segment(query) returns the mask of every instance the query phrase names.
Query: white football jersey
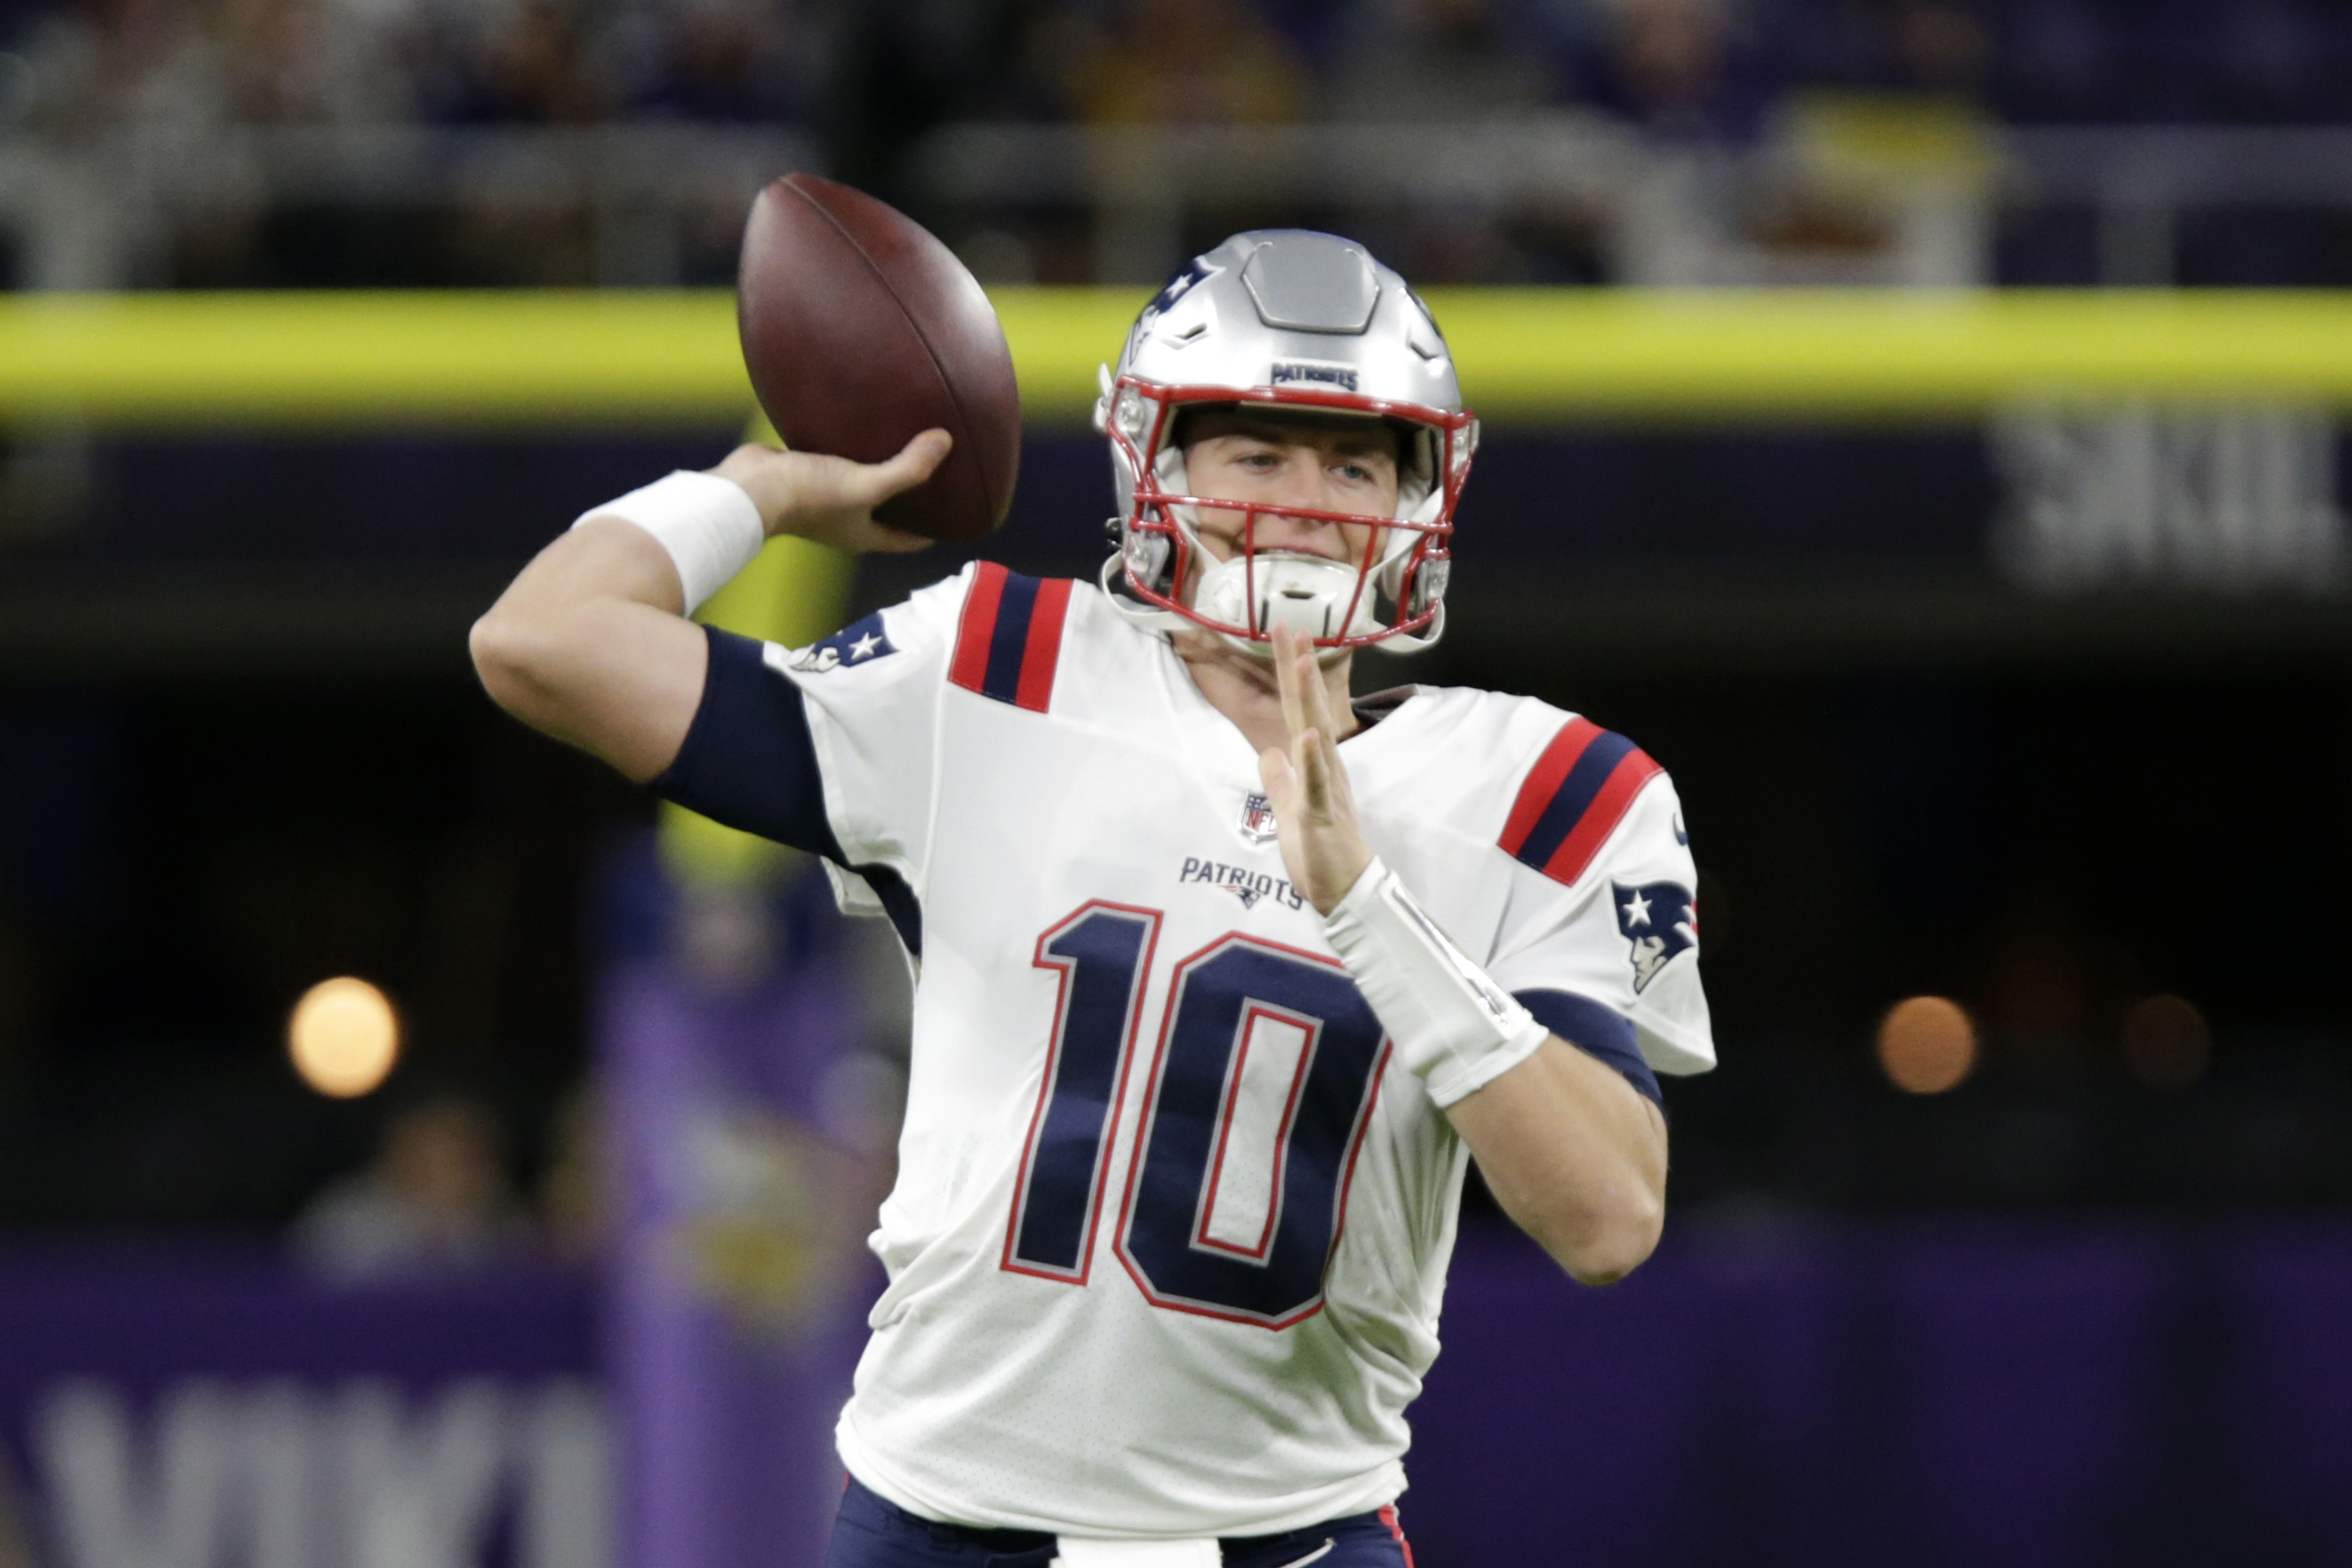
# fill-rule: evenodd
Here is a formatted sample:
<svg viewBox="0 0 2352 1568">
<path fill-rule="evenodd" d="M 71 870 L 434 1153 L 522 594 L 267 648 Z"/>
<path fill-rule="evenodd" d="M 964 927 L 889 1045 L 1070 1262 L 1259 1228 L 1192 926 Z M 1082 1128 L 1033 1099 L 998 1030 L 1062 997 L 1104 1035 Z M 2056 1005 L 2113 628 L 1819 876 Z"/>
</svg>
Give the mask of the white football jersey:
<svg viewBox="0 0 2352 1568">
<path fill-rule="evenodd" d="M 1252 747 L 1201 695 L 1164 637 L 1134 627 L 1091 585 L 1026 579 L 984 563 L 799 653 L 716 634 L 703 707 L 664 791 L 695 808 L 821 851 L 863 874 L 918 959 L 909 1091 L 897 1179 L 871 1242 L 890 1276 L 837 1437 L 846 1467 L 871 1490 L 921 1515 L 963 1524 L 1112 1537 L 1262 1535 L 1381 1507 L 1404 1489 L 1405 1413 L 1430 1365 L 1467 1152 L 1445 1117 L 1402 1065 L 1284 869 Z M 1340 746 L 1368 840 L 1457 944 L 1555 1031 L 1655 1092 L 1648 1071 L 1698 1072 L 1715 1060 L 1697 962 L 1694 867 L 1671 781 L 1629 741 L 1532 699 L 1422 686 L 1367 702 L 1373 723 Z"/>
</svg>

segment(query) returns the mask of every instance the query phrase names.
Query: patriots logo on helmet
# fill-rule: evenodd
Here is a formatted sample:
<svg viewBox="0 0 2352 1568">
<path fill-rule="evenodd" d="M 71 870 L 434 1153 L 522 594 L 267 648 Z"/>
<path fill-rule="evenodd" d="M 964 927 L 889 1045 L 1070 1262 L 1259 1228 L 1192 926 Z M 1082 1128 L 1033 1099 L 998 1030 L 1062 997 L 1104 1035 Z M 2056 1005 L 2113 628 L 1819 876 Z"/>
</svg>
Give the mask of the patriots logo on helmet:
<svg viewBox="0 0 2352 1568">
<path fill-rule="evenodd" d="M 1208 276 L 1209 269 L 1195 259 L 1171 276 L 1146 308 L 1149 313 L 1156 314 L 1171 307 L 1194 286 Z"/>
<path fill-rule="evenodd" d="M 1149 334 L 1159 317 L 1174 305 L 1197 284 L 1209 276 L 1209 271 L 1197 259 L 1174 274 L 1141 312 L 1130 335 L 1130 344 L 1137 342 Z"/>
<path fill-rule="evenodd" d="M 887 636 L 880 612 L 874 613 L 811 645 L 792 661 L 792 669 L 806 673 L 822 673 L 844 666 L 866 664 L 898 652 Z"/>
<path fill-rule="evenodd" d="M 1612 882 L 1620 932 L 1629 940 L 1635 990 L 1641 993 L 1675 956 L 1694 946 L 1697 934 L 1693 891 L 1675 882 L 1659 882 L 1630 886 Z"/>
</svg>

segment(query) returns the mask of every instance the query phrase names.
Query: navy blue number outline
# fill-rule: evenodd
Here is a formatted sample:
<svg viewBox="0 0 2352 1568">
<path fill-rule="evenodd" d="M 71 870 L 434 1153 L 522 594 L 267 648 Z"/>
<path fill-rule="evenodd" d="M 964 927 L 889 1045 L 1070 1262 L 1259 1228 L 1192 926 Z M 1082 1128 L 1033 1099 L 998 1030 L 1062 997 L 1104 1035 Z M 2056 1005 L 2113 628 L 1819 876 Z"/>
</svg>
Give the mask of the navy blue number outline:
<svg viewBox="0 0 2352 1568">
<path fill-rule="evenodd" d="M 1009 1272 L 1084 1287 L 1090 1276 L 1107 1180 L 1122 1115 L 1163 912 L 1105 900 L 1088 900 L 1038 937 L 1033 964 L 1057 974 L 1056 1003 L 1046 1059 L 1016 1175 L 1000 1267 Z M 1091 1137 L 1084 1210 L 1067 1265 L 1022 1250 L 1043 1134 L 1053 1110 L 1058 1080 L 1070 1058 L 1070 1009 L 1083 956 L 1054 951 L 1055 944 L 1107 912 L 1141 924 L 1117 1032 L 1111 1092 Z M 1325 1303 L 1319 1282 L 1344 1232 L 1346 1209 L 1359 1157 L 1376 1107 L 1391 1046 L 1383 1037 L 1377 1043 L 1345 1142 L 1346 1151 L 1335 1186 L 1330 1230 L 1313 1296 L 1277 1314 L 1170 1293 L 1154 1286 L 1135 1250 L 1138 1182 L 1149 1159 L 1174 1033 L 1182 1014 L 1192 973 L 1238 946 L 1347 976 L 1335 958 L 1237 932 L 1220 936 L 1174 966 L 1162 1009 L 1142 1117 L 1134 1136 L 1114 1244 L 1122 1264 L 1147 1301 L 1158 1308 L 1281 1331 L 1315 1315 Z M 1332 1020 L 1254 997 L 1244 997 L 1230 1074 L 1237 1074 L 1252 1028 L 1260 1017 L 1275 1018 L 1308 1030 L 1308 1038 L 1277 1128 L 1276 1167 L 1265 1227 L 1255 1251 L 1204 1235 L 1223 1166 L 1231 1109 L 1227 1103 L 1195 1197 L 1189 1245 L 1244 1260 L 1268 1261 L 1281 1215 L 1299 1104 L 1325 1032 Z M 1078 1044 L 1098 1050 L 1112 1041 L 1091 1039 Z"/>
<path fill-rule="evenodd" d="M 1146 1111 L 1131 1149 L 1115 1248 L 1122 1264 L 1145 1300 L 1157 1308 L 1276 1331 L 1287 1329 L 1318 1314 L 1326 1303 L 1322 1289 L 1284 1314 L 1271 1315 L 1164 1292 L 1151 1282 L 1131 1248 L 1136 1187 L 1149 1154 L 1171 1034 L 1182 1009 L 1188 973 L 1236 946 L 1247 946 L 1347 976 L 1344 966 L 1335 958 L 1242 933 L 1227 933 L 1179 962 L 1172 973 L 1146 1094 Z M 1379 1041 L 1347 1141 L 1347 1153 L 1336 1185 L 1330 1235 L 1324 1250 L 1324 1275 L 1343 1235 L 1347 1207 L 1358 1160 L 1375 1110 L 1392 1045 L 1384 1036 Z M 1244 1028 L 1255 1013 L 1266 1010 L 1263 1004 L 1244 1009 Z M 1214 1179 L 1214 1167 L 1203 1173 L 1203 1189 Z M 1289 1128 L 1286 1113 L 1284 1147 L 1286 1155 Z M 1205 1222 L 1205 1211 L 1193 1226 L 1196 1232 Z M 1232 1256 L 1234 1250 L 1218 1244 L 1215 1249 Z M 1315 1041 L 1311 1041 L 1306 1056 L 1311 1061 Z M 1318 1036 L 1328 1020 L 1318 1020 Z"/>
<path fill-rule="evenodd" d="M 1057 972 L 1056 1006 L 1040 1087 L 1019 1164 L 1000 1266 L 1005 1271 L 1082 1286 L 1088 1281 L 1112 1149 L 1121 1115 L 1141 1012 L 1163 915 L 1162 911 L 1091 899 L 1047 929 L 1037 940 L 1033 965 Z M 1022 1233 L 1028 1213 L 1038 1145 L 1067 1053 L 1069 1012 L 1075 973 L 1082 958 L 1050 952 L 1051 945 L 1107 910 L 1142 920 L 1145 929 L 1127 979 L 1129 991 L 1118 1039 L 1114 1087 L 1096 1135 L 1084 1217 L 1074 1266 L 1064 1268 L 1020 1253 Z"/>
</svg>

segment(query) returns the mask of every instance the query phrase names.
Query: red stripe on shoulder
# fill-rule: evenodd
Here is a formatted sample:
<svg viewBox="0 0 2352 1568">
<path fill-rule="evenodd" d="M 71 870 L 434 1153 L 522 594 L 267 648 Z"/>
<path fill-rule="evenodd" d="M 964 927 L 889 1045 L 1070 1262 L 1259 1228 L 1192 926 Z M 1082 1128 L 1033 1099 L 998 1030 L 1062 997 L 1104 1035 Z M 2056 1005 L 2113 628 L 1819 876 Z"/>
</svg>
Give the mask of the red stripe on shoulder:
<svg viewBox="0 0 2352 1568">
<path fill-rule="evenodd" d="M 979 562 L 961 614 L 948 677 L 952 684 L 978 693 L 983 689 L 992 643 L 1008 571 L 1001 563 Z"/>
<path fill-rule="evenodd" d="M 1499 845 L 1506 853 L 1517 855 L 1579 758 L 1596 737 L 1606 732 L 1581 716 L 1568 719 L 1549 744 L 1524 781 L 1507 821 Z"/>
<path fill-rule="evenodd" d="M 1579 880 L 1643 788 L 1663 772 L 1661 766 L 1637 747 L 1621 758 L 1583 814 L 1544 866 L 1544 873 L 1565 884 L 1572 885 Z"/>
<path fill-rule="evenodd" d="M 1058 654 L 1074 580 L 1048 579 L 1040 583 L 1028 626 L 1014 706 L 1042 713 L 1049 708 L 1056 672 Z"/>
</svg>

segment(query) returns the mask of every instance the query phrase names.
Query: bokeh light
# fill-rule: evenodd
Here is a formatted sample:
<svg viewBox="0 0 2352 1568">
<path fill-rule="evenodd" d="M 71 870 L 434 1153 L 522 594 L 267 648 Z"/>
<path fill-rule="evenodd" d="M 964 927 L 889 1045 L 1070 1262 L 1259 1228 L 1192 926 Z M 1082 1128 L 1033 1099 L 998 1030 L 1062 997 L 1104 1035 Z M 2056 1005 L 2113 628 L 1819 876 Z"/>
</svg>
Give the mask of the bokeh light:
<svg viewBox="0 0 2352 1568">
<path fill-rule="evenodd" d="M 2126 1016 L 2121 1038 L 2126 1066 L 2142 1083 L 2162 1090 L 2183 1089 L 2204 1074 L 2211 1057 L 2211 1033 L 2205 1019 L 2194 1004 L 2177 995 L 2160 994 L 2146 997 L 2134 1004 Z"/>
<path fill-rule="evenodd" d="M 303 995 L 290 1015 L 288 1032 L 289 1051 L 299 1073 L 311 1089 L 331 1098 L 354 1098 L 367 1094 L 382 1084 L 397 1061 L 401 1040 L 397 1015 L 383 992 L 364 979 L 345 976 L 320 982 Z"/>
<path fill-rule="evenodd" d="M 1932 1094 L 1950 1090 L 1967 1078 L 1976 1064 L 1978 1050 L 1975 1028 L 1963 1008 L 1947 998 L 1922 996 L 1905 999 L 1890 1009 L 1879 1026 L 1876 1043 L 1879 1064 L 1896 1087 L 1911 1093 Z"/>
</svg>

